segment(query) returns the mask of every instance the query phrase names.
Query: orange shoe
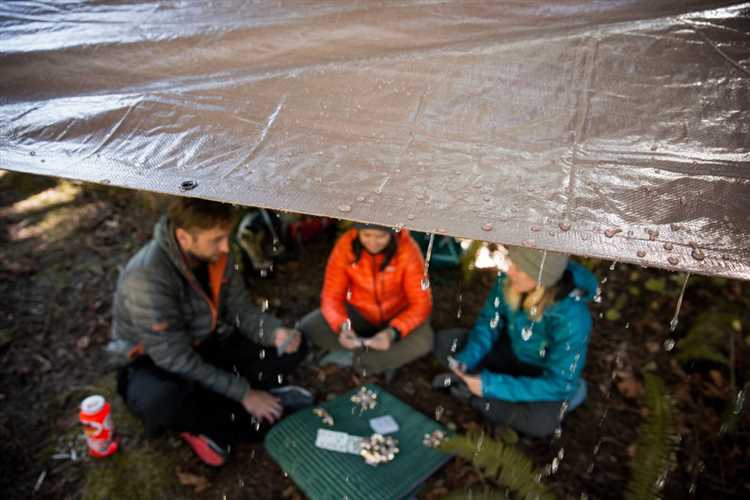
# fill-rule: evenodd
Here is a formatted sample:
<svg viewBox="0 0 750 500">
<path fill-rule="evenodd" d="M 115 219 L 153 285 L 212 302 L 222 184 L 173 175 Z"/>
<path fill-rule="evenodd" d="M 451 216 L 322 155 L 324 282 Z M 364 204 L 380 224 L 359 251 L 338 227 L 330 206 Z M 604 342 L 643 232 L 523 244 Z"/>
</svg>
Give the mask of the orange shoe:
<svg viewBox="0 0 750 500">
<path fill-rule="evenodd" d="M 206 464 L 217 467 L 223 465 L 226 461 L 226 451 L 214 441 L 204 435 L 196 435 L 184 432 L 179 435 L 193 450 L 200 459 Z"/>
</svg>

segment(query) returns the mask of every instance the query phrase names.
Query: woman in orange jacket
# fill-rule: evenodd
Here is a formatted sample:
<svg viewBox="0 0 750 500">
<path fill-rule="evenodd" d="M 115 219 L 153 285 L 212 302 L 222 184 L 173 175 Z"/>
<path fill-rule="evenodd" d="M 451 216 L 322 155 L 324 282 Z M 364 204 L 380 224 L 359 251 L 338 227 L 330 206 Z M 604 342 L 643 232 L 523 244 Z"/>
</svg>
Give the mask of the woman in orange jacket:
<svg viewBox="0 0 750 500">
<path fill-rule="evenodd" d="M 429 352 L 433 345 L 433 332 L 429 324 L 432 302 L 430 288 L 422 286 L 424 262 L 420 249 L 406 230 L 396 231 L 387 227 L 356 223 L 354 228 L 345 233 L 337 242 L 328 260 L 321 297 L 321 308 L 307 315 L 301 322 L 299 328 L 311 342 L 334 354 L 327 359 L 341 365 L 354 365 L 365 373 L 392 372 L 397 368 Z"/>
</svg>

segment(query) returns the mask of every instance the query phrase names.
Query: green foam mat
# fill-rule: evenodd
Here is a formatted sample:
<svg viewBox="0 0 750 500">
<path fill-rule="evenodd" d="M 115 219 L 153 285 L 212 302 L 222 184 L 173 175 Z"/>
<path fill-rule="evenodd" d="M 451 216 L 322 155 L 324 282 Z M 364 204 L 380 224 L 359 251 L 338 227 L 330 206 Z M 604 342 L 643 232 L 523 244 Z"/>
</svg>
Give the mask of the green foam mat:
<svg viewBox="0 0 750 500">
<path fill-rule="evenodd" d="M 271 456 L 311 500 L 337 499 L 390 500 L 408 497 L 428 477 L 452 457 L 423 445 L 424 435 L 438 429 L 446 431 L 440 424 L 418 412 L 375 384 L 367 384 L 367 388 L 376 392 L 378 403 L 374 409 L 361 412 L 359 406 L 351 402 L 350 398 L 358 389 L 350 391 L 330 401 L 320 405 L 330 413 L 334 420 L 334 426 L 329 427 L 309 409 L 302 410 L 286 418 L 274 427 L 266 436 L 265 446 Z M 399 425 L 399 431 L 392 434 L 399 442 L 399 452 L 393 461 L 375 466 L 367 465 L 361 456 L 320 449 L 314 446 L 318 428 L 339 431 L 358 436 L 369 436 L 373 433 L 368 420 L 384 415 L 391 415 Z"/>
</svg>

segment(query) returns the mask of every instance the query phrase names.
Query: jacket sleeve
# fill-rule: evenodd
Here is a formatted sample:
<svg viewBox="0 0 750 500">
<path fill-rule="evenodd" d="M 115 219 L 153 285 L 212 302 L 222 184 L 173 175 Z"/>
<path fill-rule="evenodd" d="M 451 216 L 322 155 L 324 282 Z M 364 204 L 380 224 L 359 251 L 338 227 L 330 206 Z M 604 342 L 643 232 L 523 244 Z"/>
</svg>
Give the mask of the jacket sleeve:
<svg viewBox="0 0 750 500">
<path fill-rule="evenodd" d="M 127 275 L 121 285 L 125 294 L 124 306 L 131 320 L 140 333 L 145 352 L 157 366 L 167 371 L 197 382 L 209 389 L 236 401 L 241 401 L 249 386 L 246 380 L 205 362 L 193 349 L 191 336 L 185 331 L 185 325 L 179 311 L 179 299 L 174 285 L 162 276 L 145 270 L 134 270 Z"/>
<path fill-rule="evenodd" d="M 282 326 L 282 322 L 273 316 L 263 313 L 251 300 L 241 274 L 230 267 L 229 278 L 227 285 L 226 301 L 224 309 L 224 321 L 238 327 L 239 332 L 257 344 L 269 346 L 273 345 L 273 333 L 276 328 Z"/>
<path fill-rule="evenodd" d="M 410 237 L 407 242 L 406 253 L 407 259 L 403 283 L 404 291 L 409 305 L 390 321 L 390 325 L 398 330 L 403 338 L 417 327 L 428 319 L 432 311 L 432 301 L 431 288 L 423 290 L 421 284 L 424 273 L 424 261 L 420 251 Z"/>
<path fill-rule="evenodd" d="M 504 322 L 501 307 L 495 307 L 495 299 L 497 298 L 504 305 L 504 301 L 500 296 L 502 289 L 500 284 L 500 280 L 495 280 L 495 283 L 489 294 L 476 322 L 469 334 L 467 343 L 459 354 L 455 356 L 458 361 L 465 364 L 468 370 L 473 370 L 490 351 L 503 330 L 503 324 Z M 493 328 L 491 323 L 497 314 L 497 323 Z"/>
<path fill-rule="evenodd" d="M 349 279 L 346 273 L 346 268 L 348 264 L 346 245 L 350 242 L 349 238 L 341 237 L 336 244 L 328 260 L 325 273 L 323 287 L 321 294 L 321 312 L 333 332 L 338 333 L 348 316 L 346 309 L 346 295 L 349 284 Z"/>
<path fill-rule="evenodd" d="M 550 401 L 562 401 L 571 397 L 577 388 L 585 362 L 591 325 L 591 319 L 587 309 L 576 313 L 571 317 L 557 316 L 550 319 L 551 336 L 552 341 L 548 348 L 547 360 L 542 375 L 538 377 L 516 377 L 504 374 L 493 373 L 486 370 L 482 371 L 481 376 L 483 397 L 513 402 Z"/>
</svg>

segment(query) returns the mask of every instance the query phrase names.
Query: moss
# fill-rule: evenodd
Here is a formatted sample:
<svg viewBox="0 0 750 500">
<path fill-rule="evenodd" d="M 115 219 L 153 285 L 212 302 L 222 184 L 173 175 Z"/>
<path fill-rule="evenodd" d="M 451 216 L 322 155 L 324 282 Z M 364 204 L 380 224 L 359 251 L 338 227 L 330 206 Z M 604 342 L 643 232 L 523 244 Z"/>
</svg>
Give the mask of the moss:
<svg viewBox="0 0 750 500">
<path fill-rule="evenodd" d="M 175 485 L 175 457 L 163 440 L 149 442 L 137 439 L 129 444 L 126 440 L 124 447 L 113 455 L 104 459 L 93 459 L 86 468 L 82 494 L 82 500 L 117 498 L 122 500 L 152 498 L 164 498 L 168 496 L 167 492 Z M 118 433 L 128 436 L 140 436 L 143 431 L 142 423 L 128 411 L 116 390 L 116 382 L 113 376 L 102 379 L 100 383 L 83 389 L 77 396 L 84 397 L 91 394 L 101 394 L 110 402 L 112 418 Z"/>
<path fill-rule="evenodd" d="M 159 450 L 159 443 L 143 443 L 137 447 L 120 450 L 114 455 L 108 458 L 95 461 L 87 468 L 81 500 L 96 500 L 114 498 L 125 500 L 134 499 L 146 499 L 167 498 L 169 490 L 175 485 L 174 474 L 175 462 L 173 457 Z"/>
</svg>

